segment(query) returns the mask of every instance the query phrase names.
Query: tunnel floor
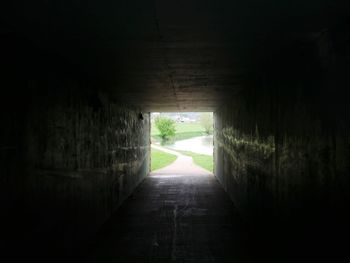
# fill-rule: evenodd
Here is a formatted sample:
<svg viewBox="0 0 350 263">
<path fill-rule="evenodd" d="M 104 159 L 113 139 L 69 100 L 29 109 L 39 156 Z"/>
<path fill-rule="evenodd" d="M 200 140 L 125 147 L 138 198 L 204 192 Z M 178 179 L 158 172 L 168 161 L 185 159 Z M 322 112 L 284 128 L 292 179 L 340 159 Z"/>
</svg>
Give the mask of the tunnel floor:
<svg viewBox="0 0 350 263">
<path fill-rule="evenodd" d="M 105 226 L 96 239 L 90 246 L 87 253 L 85 251 L 85 261 L 90 262 L 240 262 L 245 261 L 247 256 L 242 248 L 245 242 L 245 229 L 236 209 L 222 188 L 212 174 L 200 175 L 162 175 L 158 174 L 148 176 Z"/>
</svg>

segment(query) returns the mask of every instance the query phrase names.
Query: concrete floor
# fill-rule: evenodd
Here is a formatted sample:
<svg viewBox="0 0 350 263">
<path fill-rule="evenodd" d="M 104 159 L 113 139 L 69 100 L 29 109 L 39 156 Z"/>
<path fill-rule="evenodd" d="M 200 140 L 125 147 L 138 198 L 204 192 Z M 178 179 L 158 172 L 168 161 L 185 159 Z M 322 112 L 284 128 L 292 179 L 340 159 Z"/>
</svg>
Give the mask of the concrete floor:
<svg viewBox="0 0 350 263">
<path fill-rule="evenodd" d="M 83 261 L 94 262 L 221 262 L 241 262 L 246 260 L 247 256 L 242 248 L 246 241 L 247 236 L 236 209 L 213 175 L 209 174 L 203 175 L 161 175 L 157 173 L 148 177 L 144 181 L 105 226 L 94 243 L 90 245 L 89 251 L 84 253 L 86 257 Z"/>
</svg>

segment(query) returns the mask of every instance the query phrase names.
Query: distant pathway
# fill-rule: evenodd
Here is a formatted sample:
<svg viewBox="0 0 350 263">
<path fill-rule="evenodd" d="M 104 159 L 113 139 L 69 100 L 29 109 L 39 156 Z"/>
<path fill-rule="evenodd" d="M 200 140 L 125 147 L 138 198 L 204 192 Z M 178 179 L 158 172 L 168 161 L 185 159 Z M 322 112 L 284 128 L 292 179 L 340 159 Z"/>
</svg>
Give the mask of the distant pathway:
<svg viewBox="0 0 350 263">
<path fill-rule="evenodd" d="M 151 173 L 151 175 L 179 175 L 177 174 L 186 175 L 210 175 L 212 174 L 208 171 L 196 165 L 193 161 L 192 157 L 184 155 L 178 152 L 156 145 L 151 144 L 151 147 L 158 150 L 171 154 L 176 155 L 177 159 L 171 164 L 163 168 L 156 170 Z"/>
<path fill-rule="evenodd" d="M 151 144 L 151 147 L 158 150 L 171 154 L 178 156 L 185 156 L 179 152 L 171 150 L 167 148 L 165 148 L 161 146 L 153 144 Z"/>
</svg>

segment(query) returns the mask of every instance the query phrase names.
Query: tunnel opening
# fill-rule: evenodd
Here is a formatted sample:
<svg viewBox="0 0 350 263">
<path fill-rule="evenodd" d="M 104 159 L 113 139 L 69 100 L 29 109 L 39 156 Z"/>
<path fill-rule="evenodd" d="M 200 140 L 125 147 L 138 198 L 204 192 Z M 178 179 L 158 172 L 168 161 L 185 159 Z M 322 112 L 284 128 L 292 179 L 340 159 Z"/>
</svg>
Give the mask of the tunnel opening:
<svg viewBox="0 0 350 263">
<path fill-rule="evenodd" d="M 240 236 L 236 224 L 241 218 L 251 234 L 242 236 L 247 242 L 246 251 L 259 257 L 275 259 L 279 262 L 322 259 L 341 262 L 343 257 L 348 258 L 346 240 L 349 235 L 350 173 L 350 128 L 349 87 L 350 50 L 349 1 L 338 0 L 324 1 L 311 0 L 277 1 L 209 1 L 189 0 L 167 1 L 91 1 L 83 7 L 81 1 L 18 1 L 2 1 L 0 11 L 1 63 L 4 69 L 0 82 L 2 87 L 0 111 L 0 200 L 5 223 L 1 225 L 5 244 L 3 248 L 10 256 L 41 257 L 45 263 L 65 250 L 68 254 L 92 240 L 109 220 L 115 220 L 112 228 L 119 255 L 111 244 L 105 256 L 123 261 L 154 262 L 230 262 L 236 260 L 234 238 Z M 200 112 L 213 111 L 215 116 L 214 176 L 164 180 L 149 176 L 151 156 L 150 139 L 150 112 L 185 112 L 189 110 Z M 134 244 L 142 244 L 133 251 Z"/>
<path fill-rule="evenodd" d="M 151 117 L 151 172 L 156 171 L 160 173 L 159 169 L 167 173 L 173 172 L 174 173 L 188 173 L 191 168 L 201 168 L 213 174 L 214 160 L 213 161 L 214 148 L 213 129 L 214 127 L 213 112 L 152 112 Z"/>
</svg>

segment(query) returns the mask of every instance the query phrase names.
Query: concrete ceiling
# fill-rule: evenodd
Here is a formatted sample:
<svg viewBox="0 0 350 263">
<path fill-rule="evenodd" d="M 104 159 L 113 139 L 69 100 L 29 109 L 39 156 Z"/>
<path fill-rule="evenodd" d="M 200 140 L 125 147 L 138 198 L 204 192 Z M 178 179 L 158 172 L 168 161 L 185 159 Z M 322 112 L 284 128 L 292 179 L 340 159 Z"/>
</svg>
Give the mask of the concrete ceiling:
<svg viewBox="0 0 350 263">
<path fill-rule="evenodd" d="M 212 110 L 226 102 L 243 88 L 247 81 L 257 75 L 259 70 L 265 66 L 271 53 L 283 42 L 300 37 L 310 37 L 337 22 L 348 14 L 349 9 L 347 1 L 329 0 L 322 1 L 316 0 L 189 0 L 104 0 L 46 1 L 13 1 L 1 4 L 1 17 L 20 34 L 24 35 L 39 47 L 56 53 L 68 60 L 89 78 L 94 78 L 101 89 L 117 100 L 138 105 L 148 111 L 207 111 Z"/>
</svg>

